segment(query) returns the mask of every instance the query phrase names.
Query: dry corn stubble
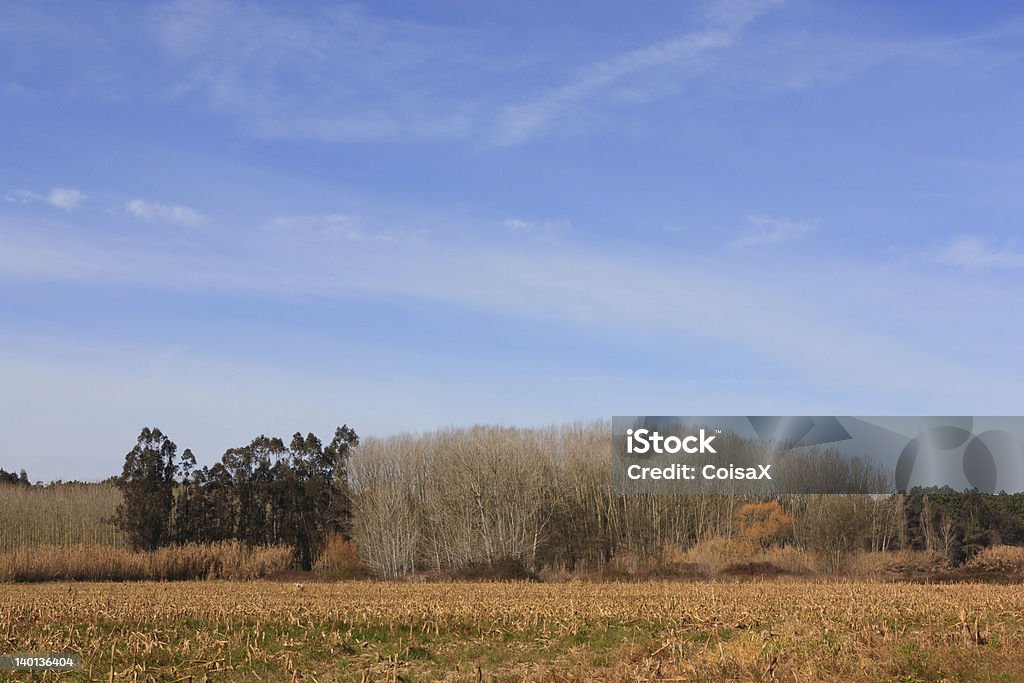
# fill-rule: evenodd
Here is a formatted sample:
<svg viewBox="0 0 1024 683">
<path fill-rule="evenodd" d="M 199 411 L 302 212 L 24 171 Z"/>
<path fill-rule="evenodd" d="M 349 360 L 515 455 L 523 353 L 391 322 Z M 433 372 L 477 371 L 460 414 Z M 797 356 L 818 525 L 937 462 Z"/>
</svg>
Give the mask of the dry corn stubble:
<svg viewBox="0 0 1024 683">
<path fill-rule="evenodd" d="M 85 657 L 85 670 L 62 677 L 69 680 L 138 680 L 170 680 L 216 674 L 214 680 L 397 680 L 474 679 L 477 667 L 485 680 L 662 680 L 668 678 L 691 680 L 813 680 L 832 677 L 844 680 L 1020 680 L 1024 675 L 1024 593 L 1018 586 L 973 584 L 941 585 L 854 582 L 698 583 L 426 584 L 357 582 L 299 585 L 291 583 L 214 581 L 197 583 L 64 584 L 0 585 L 0 652 L 76 651 Z"/>
</svg>

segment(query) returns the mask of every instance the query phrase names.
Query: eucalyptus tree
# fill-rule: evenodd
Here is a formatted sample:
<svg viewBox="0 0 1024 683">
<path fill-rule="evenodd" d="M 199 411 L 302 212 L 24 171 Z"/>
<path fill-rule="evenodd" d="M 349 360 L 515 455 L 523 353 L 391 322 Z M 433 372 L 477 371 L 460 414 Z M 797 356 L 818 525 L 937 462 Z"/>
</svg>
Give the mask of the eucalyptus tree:
<svg viewBox="0 0 1024 683">
<path fill-rule="evenodd" d="M 166 544 L 171 541 L 171 524 L 177 466 L 175 461 L 177 446 L 157 428 L 147 428 L 142 430 L 134 447 L 126 455 L 121 476 L 115 481 L 123 496 L 114 521 L 127 535 L 134 548 L 151 550 Z"/>
</svg>

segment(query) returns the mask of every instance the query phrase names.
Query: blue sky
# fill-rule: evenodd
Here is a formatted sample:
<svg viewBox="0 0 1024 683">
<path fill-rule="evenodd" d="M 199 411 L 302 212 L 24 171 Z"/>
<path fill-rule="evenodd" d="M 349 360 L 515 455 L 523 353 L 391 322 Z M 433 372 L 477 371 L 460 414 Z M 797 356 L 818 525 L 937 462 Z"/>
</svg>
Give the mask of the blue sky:
<svg viewBox="0 0 1024 683">
<path fill-rule="evenodd" d="M 793 2 L 499 3 L 454 0 L 428 3 L 0 3 L 0 468 L 26 468 L 34 479 L 100 478 L 116 472 L 142 425 L 157 425 L 207 463 L 259 433 L 329 432 L 345 421 L 365 436 L 484 422 L 527 425 L 635 414 L 1020 414 L 1024 376 L 1020 355 L 1024 285 L 1024 14 L 1014 4 Z"/>
</svg>

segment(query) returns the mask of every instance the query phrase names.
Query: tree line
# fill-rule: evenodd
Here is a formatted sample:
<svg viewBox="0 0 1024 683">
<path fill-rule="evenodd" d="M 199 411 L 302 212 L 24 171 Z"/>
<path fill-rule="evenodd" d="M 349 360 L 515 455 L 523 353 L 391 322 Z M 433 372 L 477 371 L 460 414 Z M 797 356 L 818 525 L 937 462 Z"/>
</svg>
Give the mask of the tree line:
<svg viewBox="0 0 1024 683">
<path fill-rule="evenodd" d="M 711 539 L 750 540 L 749 530 L 767 523 L 747 516 L 760 504 L 770 502 L 764 513 L 787 523 L 759 537 L 773 545 L 794 546 L 823 558 L 827 566 L 837 570 L 850 555 L 863 551 L 928 550 L 943 552 L 954 566 L 963 562 L 983 547 L 1000 544 L 1024 545 L 1024 496 L 918 490 L 905 494 L 796 494 L 756 496 L 708 491 L 683 495 L 615 493 L 611 487 L 609 462 L 610 424 L 599 422 L 538 429 L 478 427 L 366 440 L 351 464 L 352 536 L 362 557 L 378 575 L 395 577 L 415 571 L 441 572 L 511 560 L 532 569 L 598 570 L 613 563 L 651 564 L 673 551 L 686 550 Z M 849 462 L 851 472 L 837 472 L 843 464 L 835 457 L 822 460 L 843 481 L 857 474 L 858 462 Z"/>
<path fill-rule="evenodd" d="M 197 467 L 195 455 L 188 448 L 178 457 L 176 444 L 158 429 L 144 428 L 125 458 L 123 470 L 115 482 L 123 497 L 113 521 L 126 533 L 135 549 L 152 550 L 169 544 L 202 543 L 237 540 L 250 546 L 287 545 L 294 548 L 298 564 L 309 570 L 331 533 L 347 535 L 351 521 L 348 486 L 348 467 L 351 450 L 360 442 L 355 431 L 346 425 L 337 428 L 331 441 L 325 445 L 316 435 L 296 433 L 287 446 L 281 438 L 260 436 L 247 445 L 228 449 L 213 467 Z"/>
<path fill-rule="evenodd" d="M 905 514 L 907 521 L 907 543 L 910 548 L 939 551 L 954 565 L 967 561 L 983 548 L 995 545 L 1024 545 L 1024 495 L 984 494 L 976 490 L 963 492 L 945 488 L 915 489 L 905 497 Z"/>
<path fill-rule="evenodd" d="M 150 550 L 168 545 L 238 540 L 251 547 L 284 544 L 294 548 L 297 563 L 309 569 L 333 534 L 354 542 L 362 561 L 378 576 L 397 577 L 414 572 L 451 572 L 509 562 L 533 572 L 542 568 L 584 572 L 624 562 L 655 563 L 670 550 L 686 550 L 710 539 L 743 540 L 810 551 L 837 568 L 844 558 L 859 551 L 924 550 L 940 552 L 955 566 L 989 545 L 1024 545 L 1024 496 L 924 489 L 889 496 L 799 494 L 760 496 L 708 492 L 684 495 L 616 494 L 611 487 L 608 457 L 611 429 L 606 421 L 537 429 L 479 427 L 361 440 L 349 426 L 339 427 L 326 445 L 313 434 L 295 434 L 287 445 L 281 438 L 260 436 L 247 445 L 228 449 L 215 465 L 199 467 L 190 449 L 178 454 L 177 446 L 158 429 L 144 428 L 114 482 L 122 495 L 114 520 L 135 549 Z"/>
<path fill-rule="evenodd" d="M 4 484 L 24 486 L 29 486 L 30 484 L 27 473 L 25 469 L 21 469 L 20 473 L 8 472 L 0 467 L 0 484 Z"/>
</svg>

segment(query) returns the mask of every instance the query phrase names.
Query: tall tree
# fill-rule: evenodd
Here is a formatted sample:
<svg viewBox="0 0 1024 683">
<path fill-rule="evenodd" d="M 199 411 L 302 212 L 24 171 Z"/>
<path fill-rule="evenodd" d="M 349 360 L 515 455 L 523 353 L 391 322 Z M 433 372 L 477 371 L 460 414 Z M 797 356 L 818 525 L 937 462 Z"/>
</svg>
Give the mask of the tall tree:
<svg viewBox="0 0 1024 683">
<path fill-rule="evenodd" d="M 222 462 L 232 480 L 233 494 L 236 500 L 236 516 L 234 520 L 234 536 L 250 545 L 268 544 L 277 542 L 274 526 L 272 483 L 274 463 L 287 457 L 287 451 L 281 439 L 260 435 L 247 446 L 229 449 L 222 457 Z"/>
<path fill-rule="evenodd" d="M 324 473 L 331 486 L 331 500 L 329 512 L 330 523 L 337 527 L 347 540 L 351 540 L 352 516 L 351 496 L 349 476 L 349 465 L 352 449 L 358 446 L 359 438 L 355 431 L 346 424 L 336 429 L 333 439 L 324 451 Z"/>
<path fill-rule="evenodd" d="M 123 499 L 117 510 L 115 523 L 127 534 L 134 548 L 152 550 L 171 541 L 171 524 L 177 466 L 175 462 L 177 446 L 157 428 L 142 430 L 135 446 L 126 456 L 121 476 L 117 479 L 116 484 L 122 493 Z"/>
<path fill-rule="evenodd" d="M 322 506 L 325 488 L 318 472 L 324 459 L 322 441 L 310 432 L 305 438 L 299 433 L 294 433 L 290 446 L 292 473 L 286 495 L 291 540 L 303 569 L 310 569 L 323 539 L 320 533 L 321 521 L 318 517 L 318 511 Z"/>
<path fill-rule="evenodd" d="M 175 495 L 173 510 L 173 521 L 172 538 L 174 542 L 179 544 L 203 540 L 204 528 L 201 516 L 201 493 L 202 483 L 199 478 L 200 472 L 196 466 L 196 458 L 190 449 L 184 449 L 180 459 L 180 471 L 181 479 Z"/>
<path fill-rule="evenodd" d="M 326 448 L 314 434 L 310 433 L 303 437 L 299 432 L 293 436 L 290 446 L 290 469 L 281 476 L 279 492 L 286 511 L 284 516 L 287 539 L 296 549 L 297 556 L 303 567 L 308 569 L 324 546 L 329 535 L 333 533 L 348 533 L 350 506 L 348 500 L 347 471 L 351 448 L 358 444 L 358 437 L 354 430 L 345 425 L 336 429 L 334 437 Z"/>
</svg>

